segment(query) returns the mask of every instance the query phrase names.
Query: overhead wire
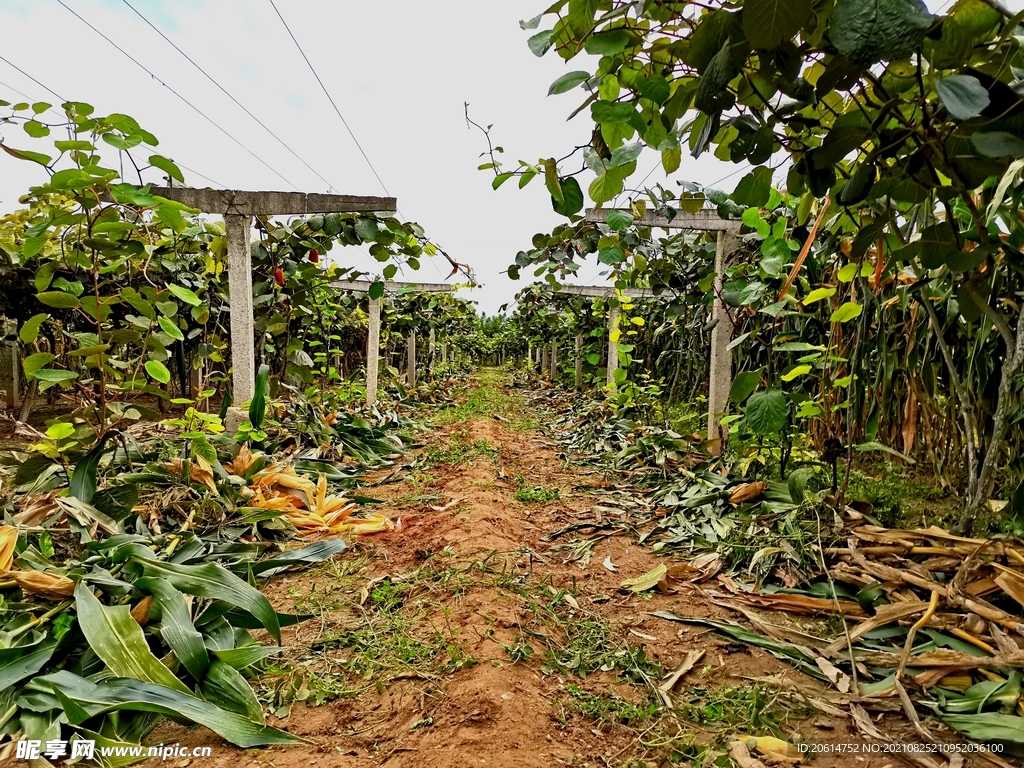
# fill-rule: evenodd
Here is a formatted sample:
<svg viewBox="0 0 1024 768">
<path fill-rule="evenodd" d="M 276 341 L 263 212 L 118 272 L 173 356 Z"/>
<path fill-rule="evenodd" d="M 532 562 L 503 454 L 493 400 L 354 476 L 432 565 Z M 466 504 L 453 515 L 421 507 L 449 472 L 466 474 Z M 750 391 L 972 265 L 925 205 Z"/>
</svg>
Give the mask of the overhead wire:
<svg viewBox="0 0 1024 768">
<path fill-rule="evenodd" d="M 63 7 L 140 68 L 213 126 L 295 190 L 299 191 L 299 187 L 292 182 L 200 109 L 170 86 L 139 61 L 128 53 L 109 37 L 84 18 L 62 0 L 55 0 Z"/>
<path fill-rule="evenodd" d="M 58 99 L 64 101 L 63 97 L 62 97 L 54 91 L 46 86 L 31 75 L 6 58 L 0 55 L 0 61 L 3 61 L 27 78 L 51 94 Z M 20 94 L 24 96 L 26 94 Z"/>
<path fill-rule="evenodd" d="M 294 44 L 323 91 L 334 110 L 344 126 L 381 187 L 388 196 L 392 196 L 378 173 L 328 90 L 278 8 L 274 0 L 270 0 L 271 5 Z"/>
<path fill-rule="evenodd" d="M 145 23 L 158 34 L 231 101 L 242 110 L 289 152 L 293 156 L 328 186 L 329 191 L 338 189 L 337 185 L 333 184 L 303 158 L 283 139 L 242 103 L 217 80 L 212 76 L 188 54 L 184 51 L 160 29 L 127 0 L 121 1 L 130 9 Z"/>
<path fill-rule="evenodd" d="M 389 197 L 393 197 L 362 146 L 323 81 L 319 75 L 276 4 L 273 0 L 269 0 L 270 4 L 281 22 L 286 31 L 322 90 L 371 171 L 385 193 Z M 429 261 L 439 276 L 444 277 L 432 257 Z M 443 254 L 457 271 L 460 268 L 447 254 Z M 396 208 L 397 213 L 405 219 L 400 210 Z"/>
<path fill-rule="evenodd" d="M 63 102 L 67 100 L 65 98 L 5 58 L 0 55 L 0 59 L 18 71 L 23 75 Z M 187 166 L 183 163 L 176 161 L 176 164 L 181 168 L 196 176 L 206 180 L 220 187 L 224 187 L 225 185 Z M 33 97 L 0 80 L 0 86 L 1 86 L 27 99 L 31 100 Z M 60 115 L 52 106 L 48 110 Z"/>
</svg>

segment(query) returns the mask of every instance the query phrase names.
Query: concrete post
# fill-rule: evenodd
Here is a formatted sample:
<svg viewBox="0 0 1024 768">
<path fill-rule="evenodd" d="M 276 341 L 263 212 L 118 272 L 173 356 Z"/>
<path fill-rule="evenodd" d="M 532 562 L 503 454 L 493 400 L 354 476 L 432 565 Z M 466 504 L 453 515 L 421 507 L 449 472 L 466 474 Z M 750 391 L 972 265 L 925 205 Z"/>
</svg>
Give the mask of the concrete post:
<svg viewBox="0 0 1024 768">
<path fill-rule="evenodd" d="M 407 383 L 409 388 L 416 387 L 416 333 L 414 331 L 409 334 L 407 344 Z"/>
<path fill-rule="evenodd" d="M 540 375 L 543 376 L 549 375 L 549 344 L 541 344 L 540 351 L 541 358 L 540 363 Z"/>
<path fill-rule="evenodd" d="M 732 381 L 732 354 L 728 347 L 731 342 L 734 328 L 730 313 L 721 298 L 724 275 L 729 258 L 739 245 L 738 238 L 729 232 L 719 231 L 717 240 L 712 321 L 714 325 L 711 335 L 711 347 L 709 381 L 708 416 L 708 439 L 726 438 L 720 427 L 720 415 L 726 411 L 731 391 Z"/>
<path fill-rule="evenodd" d="M 557 345 L 557 341 L 551 341 L 550 364 L 550 375 L 552 382 L 556 382 L 558 377 L 557 358 L 558 350 Z"/>
<path fill-rule="evenodd" d="M 442 342 L 441 349 L 442 364 L 447 365 L 448 361 L 448 357 L 449 351 L 448 342 Z"/>
<path fill-rule="evenodd" d="M 251 217 L 247 214 L 229 214 L 224 215 L 227 241 L 232 370 L 232 397 L 233 407 L 228 414 L 226 427 L 229 432 L 234 432 L 239 424 L 248 417 L 242 405 L 253 397 L 255 390 L 255 340 L 252 285 L 253 273 L 250 247 L 251 233 Z"/>
<path fill-rule="evenodd" d="M 436 332 L 434 327 L 431 327 L 430 330 L 428 348 L 428 357 L 430 369 L 433 370 L 435 361 L 436 341 Z"/>
<path fill-rule="evenodd" d="M 613 391 L 616 388 L 614 374 L 618 368 L 618 345 L 614 335 L 618 328 L 619 324 L 620 310 L 617 304 L 609 308 L 608 315 L 608 331 L 609 335 L 608 342 L 607 376 L 607 384 Z"/>
<path fill-rule="evenodd" d="M 377 400 L 379 365 L 381 300 L 370 298 L 368 308 L 369 320 L 366 355 L 366 401 L 368 406 L 373 406 Z"/>
<path fill-rule="evenodd" d="M 583 335 L 577 335 L 575 339 L 575 387 L 581 390 L 583 381 Z"/>
</svg>

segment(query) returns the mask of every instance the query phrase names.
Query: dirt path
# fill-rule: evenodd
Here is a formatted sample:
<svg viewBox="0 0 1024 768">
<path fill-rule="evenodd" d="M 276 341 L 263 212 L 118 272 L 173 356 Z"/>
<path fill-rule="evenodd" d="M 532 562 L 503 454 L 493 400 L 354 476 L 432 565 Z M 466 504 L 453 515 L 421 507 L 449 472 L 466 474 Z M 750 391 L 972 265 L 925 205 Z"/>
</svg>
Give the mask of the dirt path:
<svg viewBox="0 0 1024 768">
<path fill-rule="evenodd" d="M 684 615 L 734 619 L 695 588 L 672 595 L 622 593 L 619 584 L 664 562 L 623 534 L 600 539 L 587 563 L 571 562 L 543 536 L 565 526 L 594 520 L 593 507 L 616 499 L 601 475 L 580 467 L 566 467 L 549 441 L 528 426 L 536 419 L 515 396 L 486 383 L 446 417 L 457 420 L 426 435 L 415 464 L 397 481 L 361 491 L 384 501 L 389 514 L 402 519 L 400 531 L 365 538 L 328 567 L 276 579 L 267 591 L 277 610 L 312 613 L 315 618 L 284 631 L 287 650 L 257 681 L 258 691 L 276 714 L 267 721 L 309 741 L 307 746 L 253 750 L 234 750 L 206 731 L 161 725 L 148 741 L 213 746 L 213 757 L 178 763 L 219 768 L 238 765 L 303 766 L 573 766 L 722 765 L 723 745 L 738 732 L 797 736 L 818 741 L 857 741 L 846 722 L 822 716 L 779 690 L 816 690 L 818 685 L 767 654 L 725 641 L 706 631 L 648 616 L 651 611 L 668 610 Z M 678 716 L 663 714 L 653 689 L 695 650 L 704 654 L 674 690 Z M 899 764 L 892 760 L 826 758 L 819 765 L 881 766 Z"/>
</svg>

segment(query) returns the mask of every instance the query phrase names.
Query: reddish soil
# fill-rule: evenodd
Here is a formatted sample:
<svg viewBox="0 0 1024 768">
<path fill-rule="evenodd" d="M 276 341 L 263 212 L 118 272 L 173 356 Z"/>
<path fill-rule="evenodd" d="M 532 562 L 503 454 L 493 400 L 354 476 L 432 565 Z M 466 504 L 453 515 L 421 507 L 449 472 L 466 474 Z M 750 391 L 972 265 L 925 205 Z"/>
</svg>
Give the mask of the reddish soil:
<svg viewBox="0 0 1024 768">
<path fill-rule="evenodd" d="M 256 765 L 296 768 L 300 766 L 484 767 L 668 765 L 669 749 L 644 747 L 673 734 L 707 744 L 715 739 L 715 723 L 697 726 L 686 720 L 655 716 L 632 724 L 604 723 L 584 716 L 570 694 L 569 685 L 597 693 L 615 692 L 627 701 L 646 701 L 651 689 L 622 682 L 611 673 L 594 673 L 584 679 L 543 667 L 543 644 L 529 637 L 538 652 L 526 661 L 513 663 L 501 644 L 512 645 L 529 624 L 529 601 L 522 596 L 528 590 L 574 590 L 580 613 L 608 621 L 615 639 L 640 648 L 671 672 L 694 650 L 705 650 L 705 657 L 678 683 L 676 701 L 687 699 L 686 686 L 747 685 L 752 679 L 773 677 L 782 687 L 821 692 L 820 685 L 762 651 L 734 644 L 700 627 L 676 624 L 646 614 L 667 609 L 681 615 L 736 620 L 742 617 L 711 603 L 698 586 L 669 596 L 651 592 L 640 596 L 619 592 L 620 583 L 666 562 L 622 533 L 600 541 L 587 565 L 562 562 L 565 550 L 554 551 L 541 537 L 570 523 L 592 521 L 603 492 L 578 489 L 602 484 L 601 476 L 577 467 L 567 468 L 540 434 L 513 430 L 491 418 L 438 430 L 425 441 L 429 445 L 485 440 L 500 449 L 495 459 L 481 454 L 466 463 L 410 470 L 400 482 L 366 489 L 364 493 L 386 500 L 388 513 L 403 520 L 399 531 L 367 537 L 337 559 L 338 572 L 322 569 L 277 578 L 266 591 L 279 611 L 289 610 L 316 595 L 329 607 L 317 618 L 284 631 L 293 662 L 316 669 L 363 691 L 316 706 L 295 703 L 282 718 L 270 717 L 267 722 L 306 739 L 308 745 L 248 750 L 233 748 L 206 730 L 163 724 L 150 737 L 149 742 L 213 746 L 212 758 L 152 760 L 146 764 L 221 768 Z M 455 568 L 486 560 L 490 575 L 470 569 L 466 583 L 457 589 L 434 580 L 405 599 L 432 606 L 422 624 L 446 636 L 474 661 L 452 672 L 391 673 L 389 682 L 367 683 L 331 664 L 350 650 L 316 643 L 358 624 L 360 590 L 372 580 L 386 575 L 399 582 L 421 568 Z M 848 721 L 814 713 L 787 722 L 788 735 L 811 741 L 860 742 Z M 514 501 L 518 476 L 530 487 L 560 488 L 561 499 L 538 505 Z M 903 764 L 895 759 L 826 756 L 814 761 L 821 766 L 878 768 Z M 718 726 L 731 737 L 735 724 L 725 722 Z M 613 573 L 602 564 L 607 556 L 618 569 Z M 793 622 L 790 617 L 774 616 L 775 623 Z M 409 497 L 438 496 L 427 503 Z"/>
</svg>

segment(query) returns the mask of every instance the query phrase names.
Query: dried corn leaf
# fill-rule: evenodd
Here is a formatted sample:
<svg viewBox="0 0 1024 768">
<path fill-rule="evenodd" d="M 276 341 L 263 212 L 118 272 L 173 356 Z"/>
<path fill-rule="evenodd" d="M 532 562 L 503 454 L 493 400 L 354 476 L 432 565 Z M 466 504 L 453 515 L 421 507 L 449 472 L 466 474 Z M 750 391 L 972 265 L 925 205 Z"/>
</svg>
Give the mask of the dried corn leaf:
<svg viewBox="0 0 1024 768">
<path fill-rule="evenodd" d="M 751 756 L 749 749 L 745 743 L 741 741 L 733 741 L 730 745 L 729 756 L 736 764 L 740 768 L 767 768 L 763 762 Z"/>
<path fill-rule="evenodd" d="M 53 601 L 60 601 L 74 595 L 76 583 L 65 576 L 38 571 L 15 571 L 10 572 L 9 576 L 25 593 L 35 595 Z"/>
<path fill-rule="evenodd" d="M 797 594 L 763 594 L 739 590 L 729 599 L 755 607 L 768 608 L 792 613 L 811 614 L 833 614 L 839 611 L 846 615 L 856 617 L 862 617 L 867 616 L 858 603 L 845 600 L 835 600 L 824 598 L 820 598 Z"/>
<path fill-rule="evenodd" d="M 910 657 L 910 666 L 917 667 L 966 669 L 983 669 L 1003 667 L 1024 667 L 1024 651 L 1009 654 L 999 653 L 992 656 L 977 656 L 950 649 L 937 649 L 914 655 Z M 900 661 L 900 654 L 894 653 L 877 652 L 861 655 L 857 659 L 868 666 L 889 667 L 896 668 Z"/>
<path fill-rule="evenodd" d="M 862 622 L 856 627 L 850 630 L 849 638 L 851 642 L 876 629 L 902 619 L 924 612 L 928 607 L 928 603 L 923 601 L 909 603 L 894 603 L 878 606 L 874 616 Z M 843 635 L 833 642 L 826 650 L 829 655 L 833 655 L 841 650 L 845 649 L 848 643 L 847 638 Z"/>
<path fill-rule="evenodd" d="M 233 460 L 224 464 L 224 469 L 231 474 L 238 476 L 243 476 L 249 469 L 255 460 L 255 456 L 251 452 L 247 443 L 243 443 L 237 455 Z"/>
<path fill-rule="evenodd" d="M 201 464 L 189 462 L 188 465 L 190 481 L 204 486 L 215 495 L 219 495 L 212 469 L 208 463 L 200 457 L 196 457 Z M 180 458 L 175 458 L 166 463 L 164 466 L 173 473 L 178 476 L 184 475 L 185 465 L 185 461 Z M 206 464 L 205 468 L 202 464 Z"/>
<path fill-rule="evenodd" d="M 1024 580 L 1003 572 L 996 577 L 994 581 L 1003 591 L 1024 607 Z"/>
<path fill-rule="evenodd" d="M 734 506 L 754 499 L 758 497 L 764 492 L 767 487 L 767 483 L 763 481 L 755 481 L 738 485 L 731 493 L 728 498 L 728 502 Z"/>
<path fill-rule="evenodd" d="M 5 574 L 10 571 L 13 563 L 13 558 L 18 537 L 17 530 L 13 526 L 3 525 L 0 528 L 0 574 Z"/>
<path fill-rule="evenodd" d="M 56 501 L 57 489 L 46 494 L 23 497 L 19 503 L 20 511 L 12 517 L 16 525 L 32 527 L 40 525 L 54 514 L 59 514 L 63 510 Z"/>
</svg>

